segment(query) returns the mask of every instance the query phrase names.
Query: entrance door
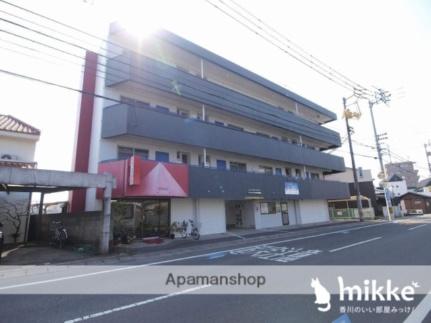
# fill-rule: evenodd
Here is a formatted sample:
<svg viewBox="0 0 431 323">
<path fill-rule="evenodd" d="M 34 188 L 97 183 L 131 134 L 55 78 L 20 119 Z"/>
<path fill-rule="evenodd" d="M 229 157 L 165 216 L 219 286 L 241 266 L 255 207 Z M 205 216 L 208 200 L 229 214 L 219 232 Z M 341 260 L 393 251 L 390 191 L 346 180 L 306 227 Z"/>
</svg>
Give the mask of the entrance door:
<svg viewBox="0 0 431 323">
<path fill-rule="evenodd" d="M 288 206 L 286 202 L 282 202 L 281 205 L 282 221 L 283 225 L 288 225 L 289 223 Z"/>
<path fill-rule="evenodd" d="M 149 236 L 153 235 L 162 236 L 166 236 L 169 234 L 170 224 L 170 206 L 169 200 L 147 200 L 142 203 L 142 218 L 140 222 L 140 228 L 141 236 Z"/>
</svg>

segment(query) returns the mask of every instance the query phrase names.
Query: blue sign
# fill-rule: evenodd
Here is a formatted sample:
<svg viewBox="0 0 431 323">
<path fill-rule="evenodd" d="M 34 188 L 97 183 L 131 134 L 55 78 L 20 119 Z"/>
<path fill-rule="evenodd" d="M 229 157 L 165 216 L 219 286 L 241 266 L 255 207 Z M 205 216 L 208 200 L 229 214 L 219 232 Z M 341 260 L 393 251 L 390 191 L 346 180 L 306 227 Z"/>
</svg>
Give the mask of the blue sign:
<svg viewBox="0 0 431 323">
<path fill-rule="evenodd" d="M 294 182 L 285 182 L 285 195 L 299 195 L 299 190 L 298 183 Z"/>
</svg>

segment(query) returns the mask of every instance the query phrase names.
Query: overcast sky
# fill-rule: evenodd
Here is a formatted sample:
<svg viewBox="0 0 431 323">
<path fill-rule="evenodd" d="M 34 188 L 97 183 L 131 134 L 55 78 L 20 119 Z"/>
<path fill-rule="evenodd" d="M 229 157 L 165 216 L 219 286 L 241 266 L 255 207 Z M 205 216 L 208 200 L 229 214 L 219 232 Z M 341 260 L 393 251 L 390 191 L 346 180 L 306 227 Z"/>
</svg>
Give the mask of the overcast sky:
<svg viewBox="0 0 431 323">
<path fill-rule="evenodd" d="M 426 0 L 394 1 L 303 0 L 293 1 L 236 1 L 254 13 L 304 49 L 355 81 L 368 87 L 377 86 L 393 92 L 393 99 L 389 106 L 379 105 L 374 109 L 379 133 L 387 132 L 389 137 L 387 142 L 396 154 L 414 160 L 422 178 L 428 174 L 423 144 L 431 139 L 429 95 L 431 80 L 431 2 Z M 230 19 L 203 0 L 177 1 L 140 1 L 62 0 L 16 0 L 14 3 L 99 35 L 106 35 L 108 22 L 113 20 L 146 21 L 170 30 L 267 78 L 335 112 L 339 120 L 326 125 L 340 132 L 342 137 L 346 136 L 344 121 L 341 117 L 342 97 L 351 93 L 317 74 Z M 71 170 L 79 97 L 76 93 L 0 74 L 1 102 L 0 113 L 13 115 L 39 128 L 42 134 L 35 153 L 39 168 L 63 170 Z M 35 51 L 21 50 L 10 42 L 18 42 L 37 49 L 37 45 L 17 39 L 2 32 L 0 38 L 0 68 L 17 72 L 79 88 L 82 75 L 80 60 L 53 52 L 49 56 Z M 367 103 L 363 101 L 360 106 L 364 117 L 352 123 L 355 130 L 354 139 L 360 143 L 375 146 Z M 377 159 L 357 156 L 357 165 L 371 169 L 375 178 L 379 169 Z M 1 10 L 57 28 L 53 25 L 0 3 Z M 1 21 L 1 29 L 19 33 L 34 39 L 41 39 Z M 355 153 L 376 156 L 376 151 L 355 143 Z M 345 145 L 334 153 L 345 157 L 346 165 L 350 167 L 349 148 Z M 74 35 L 80 39 L 92 42 L 86 45 L 95 51 L 100 44 L 79 34 Z M 44 60 L 17 54 L 17 50 Z M 0 12 L 2 19 L 17 19 Z M 392 155 L 394 161 L 400 160 Z"/>
</svg>

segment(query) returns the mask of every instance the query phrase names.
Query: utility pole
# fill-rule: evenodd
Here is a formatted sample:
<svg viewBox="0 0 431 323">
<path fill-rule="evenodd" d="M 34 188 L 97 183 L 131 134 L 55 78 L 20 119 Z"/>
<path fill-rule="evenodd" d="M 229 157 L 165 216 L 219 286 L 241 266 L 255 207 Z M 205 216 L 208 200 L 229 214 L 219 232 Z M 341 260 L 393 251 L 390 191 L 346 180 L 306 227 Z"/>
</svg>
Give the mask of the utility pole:
<svg viewBox="0 0 431 323">
<path fill-rule="evenodd" d="M 349 124 L 349 119 L 355 117 L 359 117 L 359 114 L 352 112 L 348 109 L 347 108 L 347 99 L 343 98 L 344 115 L 346 122 L 347 133 L 349 145 L 351 159 L 353 175 L 354 179 L 354 183 L 356 194 L 357 202 L 357 206 L 359 217 L 360 222 L 363 222 L 364 220 L 363 216 L 362 203 L 359 185 L 354 155 L 352 142 L 351 137 L 352 129 Z"/>
<path fill-rule="evenodd" d="M 431 163 L 430 161 L 431 151 L 428 150 L 428 147 L 431 147 L 431 143 L 429 141 L 428 144 L 426 142 L 424 145 L 425 150 L 426 154 L 427 161 L 428 165 L 429 173 L 431 176 Z"/>
<path fill-rule="evenodd" d="M 381 134 L 377 134 L 377 131 L 374 117 L 373 110 L 374 105 L 382 102 L 386 104 L 390 101 L 390 93 L 381 89 L 377 89 L 374 100 L 368 99 L 369 106 L 372 122 L 378 156 L 380 167 L 381 173 L 381 177 L 383 177 L 383 181 L 387 181 L 387 176 L 385 168 L 383 163 L 382 152 L 382 148 L 380 144 L 381 140 L 387 139 L 387 133 Z M 388 215 L 388 220 L 391 220 L 390 207 L 391 203 L 386 186 L 384 186 L 384 192 L 386 204 L 386 207 Z"/>
</svg>

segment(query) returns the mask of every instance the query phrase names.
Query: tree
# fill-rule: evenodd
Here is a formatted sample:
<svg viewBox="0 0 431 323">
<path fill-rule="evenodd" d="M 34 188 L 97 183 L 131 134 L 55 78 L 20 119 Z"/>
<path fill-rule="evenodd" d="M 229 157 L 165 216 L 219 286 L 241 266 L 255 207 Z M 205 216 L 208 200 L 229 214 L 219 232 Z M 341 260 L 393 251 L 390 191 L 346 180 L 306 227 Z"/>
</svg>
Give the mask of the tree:
<svg viewBox="0 0 431 323">
<path fill-rule="evenodd" d="M 8 223 L 12 226 L 13 232 L 11 235 L 14 240 L 14 243 L 16 243 L 20 235 L 21 227 L 23 223 L 23 217 L 27 217 L 28 207 L 28 201 L 23 199 L 19 200 L 15 200 L 3 198 L 0 198 L 0 222 L 2 222 L 4 226 Z"/>
</svg>

